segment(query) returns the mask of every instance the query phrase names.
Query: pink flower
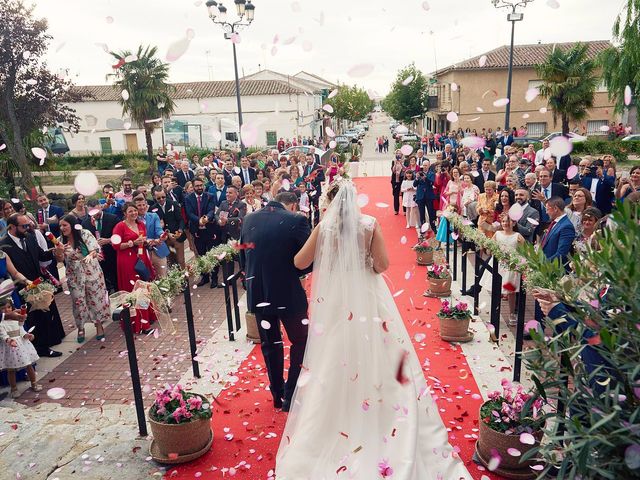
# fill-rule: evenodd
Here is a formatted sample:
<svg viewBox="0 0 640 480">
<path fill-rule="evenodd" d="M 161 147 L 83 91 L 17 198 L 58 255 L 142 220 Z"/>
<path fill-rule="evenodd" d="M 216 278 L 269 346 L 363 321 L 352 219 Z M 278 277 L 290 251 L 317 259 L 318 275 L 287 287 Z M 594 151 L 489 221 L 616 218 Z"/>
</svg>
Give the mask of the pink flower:
<svg viewBox="0 0 640 480">
<path fill-rule="evenodd" d="M 380 474 L 383 478 L 391 477 L 393 474 L 393 470 L 386 459 L 384 459 L 378 463 L 378 470 Z"/>
<path fill-rule="evenodd" d="M 202 401 L 200 397 L 192 397 L 187 400 L 187 401 L 189 408 L 189 410 L 199 410 L 202 406 Z"/>
</svg>

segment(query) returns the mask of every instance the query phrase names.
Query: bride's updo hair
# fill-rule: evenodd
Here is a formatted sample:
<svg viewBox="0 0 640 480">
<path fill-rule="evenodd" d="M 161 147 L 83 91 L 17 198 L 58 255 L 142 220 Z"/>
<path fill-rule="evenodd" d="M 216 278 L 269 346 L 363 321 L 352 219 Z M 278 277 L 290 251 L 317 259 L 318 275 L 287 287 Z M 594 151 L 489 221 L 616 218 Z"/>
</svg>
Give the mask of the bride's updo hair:
<svg viewBox="0 0 640 480">
<path fill-rule="evenodd" d="M 334 199 L 338 192 L 340 188 L 340 183 L 339 181 L 335 181 L 331 184 L 330 184 L 326 193 L 327 200 L 330 202 Z"/>
</svg>

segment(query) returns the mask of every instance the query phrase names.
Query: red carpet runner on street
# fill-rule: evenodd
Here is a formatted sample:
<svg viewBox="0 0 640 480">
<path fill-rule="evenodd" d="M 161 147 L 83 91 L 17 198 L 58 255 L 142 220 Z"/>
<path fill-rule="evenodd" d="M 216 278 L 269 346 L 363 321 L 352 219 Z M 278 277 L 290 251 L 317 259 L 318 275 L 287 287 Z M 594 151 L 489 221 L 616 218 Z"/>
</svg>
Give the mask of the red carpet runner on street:
<svg viewBox="0 0 640 480">
<path fill-rule="evenodd" d="M 423 366 L 427 381 L 433 390 L 443 421 L 449 432 L 450 443 L 456 448 L 474 479 L 486 480 L 498 478 L 477 465 L 471 460 L 478 431 L 478 410 L 482 402 L 477 384 L 467 364 L 461 349 L 439 339 L 436 313 L 439 307 L 439 300 L 421 296 L 426 288 L 426 267 L 416 266 L 414 251 L 410 250 L 416 239 L 415 231 L 406 229 L 404 216 L 393 214 L 390 182 L 387 178 L 366 178 L 357 180 L 359 193 L 368 195 L 369 201 L 362 211 L 377 218 L 382 227 L 390 259 L 390 268 L 385 275 Z M 194 462 L 168 469 L 165 478 L 178 479 L 215 479 L 233 477 L 241 479 L 265 480 L 274 478 L 275 458 L 287 414 L 274 411 L 268 387 L 268 381 L 260 348 L 256 346 L 235 374 L 239 381 L 219 394 L 213 416 L 214 442 L 210 452 Z"/>
</svg>

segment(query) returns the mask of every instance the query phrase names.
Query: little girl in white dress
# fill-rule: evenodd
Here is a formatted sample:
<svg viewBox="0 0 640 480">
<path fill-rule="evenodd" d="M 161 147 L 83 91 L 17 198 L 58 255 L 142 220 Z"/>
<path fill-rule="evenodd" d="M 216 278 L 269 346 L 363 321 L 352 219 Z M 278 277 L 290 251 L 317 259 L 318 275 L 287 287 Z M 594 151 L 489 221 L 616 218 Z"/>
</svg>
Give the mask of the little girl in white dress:
<svg viewBox="0 0 640 480">
<path fill-rule="evenodd" d="M 413 186 L 414 180 L 414 173 L 409 170 L 405 170 L 404 179 L 401 185 L 401 191 L 403 194 L 402 206 L 406 208 L 406 228 L 412 228 L 410 227 L 418 228 L 420 227 L 418 206 L 414 198 L 417 189 Z"/>
<path fill-rule="evenodd" d="M 6 320 L 0 321 L 0 370 L 7 370 L 7 375 L 11 390 L 11 397 L 16 399 L 19 395 L 16 382 L 16 371 L 26 367 L 28 377 L 31 383 L 31 389 L 37 392 L 42 390 L 42 386 L 36 383 L 36 373 L 32 365 L 40 358 L 31 342 L 35 336 L 26 332 L 20 322 L 13 320 Z M 7 314 L 13 310 L 13 305 L 11 299 L 2 299 L 0 302 L 0 311 Z"/>
</svg>

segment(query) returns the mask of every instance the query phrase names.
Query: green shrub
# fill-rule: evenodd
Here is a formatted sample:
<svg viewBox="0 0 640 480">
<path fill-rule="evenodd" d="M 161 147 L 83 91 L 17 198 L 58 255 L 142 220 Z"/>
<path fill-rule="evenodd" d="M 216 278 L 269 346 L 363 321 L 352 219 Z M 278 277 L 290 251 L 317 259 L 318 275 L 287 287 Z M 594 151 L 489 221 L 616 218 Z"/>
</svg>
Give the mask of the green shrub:
<svg viewBox="0 0 640 480">
<path fill-rule="evenodd" d="M 640 155 L 640 141 L 627 141 L 615 140 L 611 141 L 603 139 L 590 139 L 583 142 L 575 143 L 573 147 L 573 155 L 586 155 L 601 156 L 609 153 L 615 157 L 617 162 L 624 162 L 628 160 L 628 154 Z"/>
</svg>

